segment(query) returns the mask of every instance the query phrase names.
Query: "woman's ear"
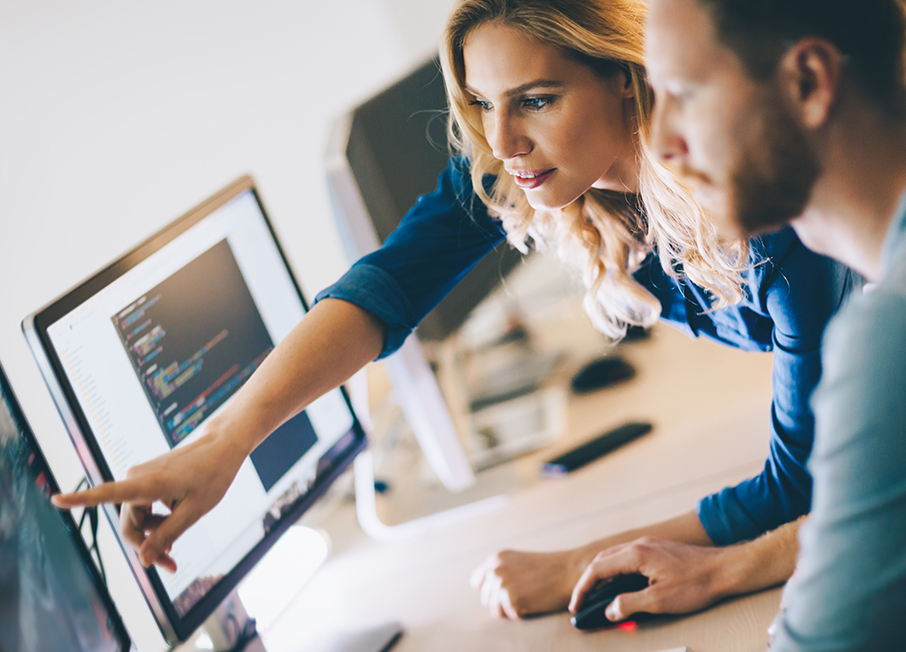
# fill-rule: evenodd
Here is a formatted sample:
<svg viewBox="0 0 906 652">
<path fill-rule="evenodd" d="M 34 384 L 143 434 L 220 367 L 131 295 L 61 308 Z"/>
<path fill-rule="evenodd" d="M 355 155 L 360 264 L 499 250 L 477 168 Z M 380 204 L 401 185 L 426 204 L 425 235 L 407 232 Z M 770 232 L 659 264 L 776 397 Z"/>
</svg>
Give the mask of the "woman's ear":
<svg viewBox="0 0 906 652">
<path fill-rule="evenodd" d="M 828 41 L 818 38 L 810 37 L 798 41 L 791 46 L 783 57 L 778 68 L 782 90 L 790 104 L 797 112 L 804 127 L 814 129 L 826 124 L 834 107 L 839 99 L 843 72 L 845 65 L 845 57 Z"/>
<path fill-rule="evenodd" d="M 621 83 L 621 91 L 620 93 L 622 98 L 627 99 L 635 97 L 635 89 L 633 84 L 631 75 L 625 72 L 621 71 L 616 73 L 616 77 Z"/>
</svg>

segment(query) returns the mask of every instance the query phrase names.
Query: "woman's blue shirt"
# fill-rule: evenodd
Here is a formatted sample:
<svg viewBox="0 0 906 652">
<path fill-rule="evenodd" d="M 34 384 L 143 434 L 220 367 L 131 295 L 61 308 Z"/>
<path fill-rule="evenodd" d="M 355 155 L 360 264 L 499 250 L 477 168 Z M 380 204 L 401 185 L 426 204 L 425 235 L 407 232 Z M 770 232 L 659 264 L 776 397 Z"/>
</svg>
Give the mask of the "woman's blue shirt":
<svg viewBox="0 0 906 652">
<path fill-rule="evenodd" d="M 713 302 L 701 287 L 666 275 L 655 256 L 650 255 L 634 277 L 662 303 L 661 318 L 693 337 L 702 336 L 736 348 L 774 353 L 773 374 L 772 428 L 769 457 L 761 474 L 700 500 L 696 510 L 705 529 L 716 546 L 749 539 L 809 512 L 812 482 L 805 465 L 813 443 L 814 423 L 808 400 L 821 374 L 819 350 L 824 327 L 860 279 L 841 264 L 806 250 L 790 227 L 753 240 L 746 296 L 738 305 L 708 312 Z M 329 296 L 349 301 L 376 315 L 386 324 L 387 332 L 382 357 L 395 352 L 420 321 L 480 260 L 506 239 L 501 223 L 489 216 L 483 204 L 474 196 L 467 166 L 456 158 L 440 176 L 436 192 L 420 197 L 396 231 L 388 237 L 381 249 L 360 259 L 339 281 L 319 294 L 316 301 Z"/>
</svg>

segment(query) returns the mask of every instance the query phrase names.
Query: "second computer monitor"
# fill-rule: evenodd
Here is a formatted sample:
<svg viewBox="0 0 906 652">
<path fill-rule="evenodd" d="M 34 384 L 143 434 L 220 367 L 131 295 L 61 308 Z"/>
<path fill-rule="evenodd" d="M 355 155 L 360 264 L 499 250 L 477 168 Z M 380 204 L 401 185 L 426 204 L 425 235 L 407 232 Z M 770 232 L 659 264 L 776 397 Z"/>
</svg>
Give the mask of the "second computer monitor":
<svg viewBox="0 0 906 652">
<path fill-rule="evenodd" d="M 355 108 L 341 119 L 332 148 L 328 155 L 328 180 L 337 203 L 337 217 L 347 251 L 354 260 L 378 248 L 399 225 L 403 217 L 421 196 L 435 190 L 439 175 L 448 165 L 451 154 L 447 137 L 447 102 L 443 79 L 437 59 L 431 59 L 401 80 Z M 474 308 L 500 284 L 502 279 L 521 259 L 520 253 L 507 247 L 502 247 L 478 263 L 457 285 L 419 324 L 418 337 L 424 340 L 441 340 L 458 330 Z M 347 197 L 350 181 L 364 204 L 364 214 Z"/>
<path fill-rule="evenodd" d="M 125 652 L 131 648 L 131 642 L 75 523 L 69 513 L 55 509 L 48 498 L 59 490 L 3 371 L 0 367 L 0 649 L 4 652 L 56 651 L 79 652 Z"/>
<path fill-rule="evenodd" d="M 351 261 L 377 250 L 420 196 L 435 190 L 439 174 L 447 167 L 451 154 L 447 138 L 447 99 L 438 61 L 433 58 L 392 86 L 338 118 L 327 154 L 327 175 L 338 228 Z M 458 331 L 474 308 L 497 287 L 522 256 L 505 245 L 481 260 L 419 324 L 416 338 L 409 337 L 399 351 L 386 360 L 406 417 L 426 457 L 446 488 L 457 491 L 474 483 L 475 475 L 450 409 L 432 370 L 432 363 L 418 341 L 437 342 Z"/>
</svg>

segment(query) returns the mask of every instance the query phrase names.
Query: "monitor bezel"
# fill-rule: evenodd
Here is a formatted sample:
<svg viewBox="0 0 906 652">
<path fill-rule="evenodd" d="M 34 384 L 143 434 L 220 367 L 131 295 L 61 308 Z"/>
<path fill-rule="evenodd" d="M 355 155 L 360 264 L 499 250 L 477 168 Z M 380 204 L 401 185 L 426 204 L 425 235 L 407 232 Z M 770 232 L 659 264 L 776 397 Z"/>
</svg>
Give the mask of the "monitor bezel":
<svg viewBox="0 0 906 652">
<path fill-rule="evenodd" d="M 309 308 L 251 176 L 244 175 L 156 233 L 101 270 L 23 320 L 22 328 L 92 485 L 114 479 L 66 377 L 62 363 L 55 353 L 48 332 L 51 326 L 78 306 L 231 200 L 247 191 L 251 191 L 305 313 Z M 130 544 L 117 537 L 149 606 L 165 638 L 174 644 L 188 639 L 273 545 L 276 540 L 314 503 L 367 445 L 366 435 L 353 409 L 345 388 L 339 387 L 352 418 L 353 426 L 325 455 L 339 453 L 331 467 L 318 474 L 312 486 L 249 553 L 210 591 L 182 617 L 178 615 L 155 568 L 144 568 Z M 104 509 L 115 531 L 119 532 L 119 506 Z M 342 452 L 335 449 L 347 439 L 349 432 L 354 436 L 352 441 Z"/>
<path fill-rule="evenodd" d="M 97 592 L 110 618 L 120 650 L 125 652 L 133 649 L 132 642 L 120 615 L 105 585 L 75 520 L 70 512 L 65 510 L 57 510 L 64 526 L 69 534 Z M 47 484 L 50 490 L 50 495 L 60 493 L 60 488 L 37 440 L 22 410 L 16 395 L 1 363 L 0 365 L 0 390 L 8 399 L 8 406 L 21 437 L 30 451 L 34 454 L 41 469 L 45 472 Z"/>
</svg>

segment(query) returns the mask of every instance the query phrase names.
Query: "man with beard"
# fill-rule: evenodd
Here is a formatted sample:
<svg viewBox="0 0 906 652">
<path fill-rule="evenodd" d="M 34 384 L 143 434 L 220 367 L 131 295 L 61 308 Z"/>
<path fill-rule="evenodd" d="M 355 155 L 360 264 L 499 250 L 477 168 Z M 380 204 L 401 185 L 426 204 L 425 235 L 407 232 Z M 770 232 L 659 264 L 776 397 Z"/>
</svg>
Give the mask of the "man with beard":
<svg viewBox="0 0 906 652">
<path fill-rule="evenodd" d="M 906 75 L 903 68 L 906 25 L 903 0 L 866 0 L 856 3 L 839 0 L 652 0 L 648 24 L 646 61 L 657 104 L 653 140 L 659 154 L 695 184 L 698 196 L 726 234 L 756 235 L 790 222 L 806 246 L 842 261 L 876 284 L 876 288 L 851 302 L 830 325 L 824 338 L 822 380 L 812 399 L 816 422 L 815 444 L 809 464 L 814 480 L 811 516 L 801 529 L 799 563 L 785 594 L 771 650 L 906 650 L 906 629 L 899 620 L 906 612 L 906 393 L 906 121 Z M 652 542 L 629 556 L 619 549 L 590 566 L 576 592 L 583 593 L 595 580 L 622 572 L 656 570 L 667 546 Z M 623 596 L 610 613 L 615 620 L 640 610 L 661 611 L 656 581 L 647 591 Z"/>
</svg>

